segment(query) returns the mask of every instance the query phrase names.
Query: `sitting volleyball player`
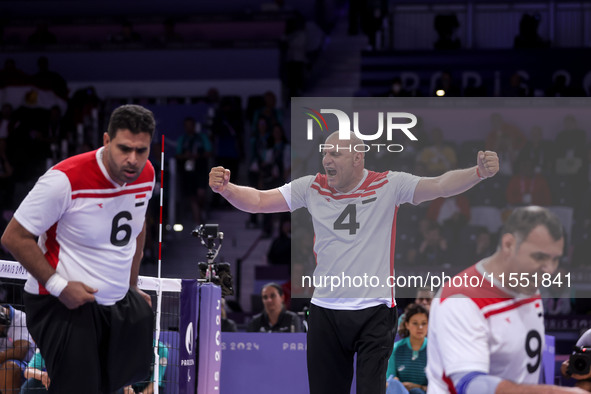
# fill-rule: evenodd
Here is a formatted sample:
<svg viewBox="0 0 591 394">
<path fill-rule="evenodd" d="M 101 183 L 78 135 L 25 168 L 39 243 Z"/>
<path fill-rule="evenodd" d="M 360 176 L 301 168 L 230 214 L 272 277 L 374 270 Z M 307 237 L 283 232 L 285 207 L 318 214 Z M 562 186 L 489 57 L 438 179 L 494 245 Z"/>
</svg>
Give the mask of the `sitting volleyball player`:
<svg viewBox="0 0 591 394">
<path fill-rule="evenodd" d="M 428 336 L 427 359 L 428 394 L 501 394 L 505 393 L 540 394 L 586 393 L 580 389 L 537 384 L 539 380 L 544 342 L 543 307 L 537 286 L 556 269 L 563 252 L 564 242 L 562 225 L 556 216 L 545 208 L 530 206 L 515 209 L 504 224 L 496 252 L 491 256 L 480 261 L 457 275 L 451 285 L 444 286 L 431 304 Z M 529 278 L 529 283 L 522 282 L 524 287 L 510 287 L 508 280 L 511 274 Z M 473 284 L 482 280 L 481 287 Z M 468 278 L 460 283 L 457 278 Z"/>
</svg>

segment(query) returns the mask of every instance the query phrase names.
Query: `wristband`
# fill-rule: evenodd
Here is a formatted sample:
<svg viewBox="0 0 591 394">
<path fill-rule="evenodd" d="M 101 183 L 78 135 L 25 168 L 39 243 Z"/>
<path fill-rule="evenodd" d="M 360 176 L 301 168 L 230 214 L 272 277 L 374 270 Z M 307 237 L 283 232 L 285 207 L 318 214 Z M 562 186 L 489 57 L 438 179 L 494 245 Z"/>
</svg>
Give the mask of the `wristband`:
<svg viewBox="0 0 591 394">
<path fill-rule="evenodd" d="M 68 281 L 57 273 L 54 273 L 49 279 L 44 286 L 49 293 L 55 297 L 59 297 L 61 293 L 68 283 Z"/>
<path fill-rule="evenodd" d="M 477 166 L 476 173 L 477 175 L 480 180 L 483 180 L 487 178 L 485 177 L 484 177 L 480 174 L 479 169 Z"/>
</svg>

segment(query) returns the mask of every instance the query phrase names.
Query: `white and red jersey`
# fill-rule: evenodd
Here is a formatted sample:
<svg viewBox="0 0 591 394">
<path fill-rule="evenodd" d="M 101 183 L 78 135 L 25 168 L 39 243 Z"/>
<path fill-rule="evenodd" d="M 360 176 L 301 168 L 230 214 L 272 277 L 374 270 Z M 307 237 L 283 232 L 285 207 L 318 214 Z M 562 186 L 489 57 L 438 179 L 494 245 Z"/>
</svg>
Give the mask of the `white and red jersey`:
<svg viewBox="0 0 591 394">
<path fill-rule="evenodd" d="M 500 287 L 500 282 L 489 282 L 490 274 L 485 273 L 482 261 L 457 275 L 462 276 L 484 278 L 482 287 L 444 287 L 432 302 L 430 309 L 428 337 L 429 337 L 427 374 L 429 383 L 428 394 L 456 393 L 453 383 L 449 376 L 455 373 L 480 372 L 498 377 L 517 383 L 538 384 L 544 338 L 543 306 L 539 294 L 534 296 L 520 296 Z"/>
<path fill-rule="evenodd" d="M 349 193 L 340 193 L 328 185 L 326 175 L 305 176 L 279 188 L 292 211 L 306 206 L 311 215 L 315 234 L 314 251 L 318 262 L 313 276 L 320 281 L 325 277 L 337 277 L 344 280 L 341 285 L 331 289 L 331 279 L 326 286 L 315 286 L 314 296 L 311 302 L 325 308 L 345 310 L 358 310 L 382 304 L 394 307 L 394 287 L 387 286 L 387 278 L 394 275 L 394 253 L 396 234 L 396 215 L 400 204 L 412 202 L 415 189 L 420 177 L 405 173 L 388 171 L 381 173 L 365 170 L 361 182 Z M 379 284 L 375 287 L 368 285 L 371 276 L 379 279 Z M 347 278 L 352 279 L 347 283 Z"/>
<path fill-rule="evenodd" d="M 132 183 L 121 186 L 110 178 L 102 161 L 103 148 L 75 156 L 59 163 L 50 169 L 40 178 L 13 216 L 28 231 L 40 237 L 38 243 L 48 261 L 62 277 L 72 281 L 80 281 L 99 290 L 95 295 L 98 304 L 111 305 L 123 298 L 128 290 L 132 261 L 136 248 L 136 239 L 143 227 L 147 207 L 155 182 L 153 165 L 148 161 L 138 179 Z M 30 274 L 24 290 L 33 294 L 49 294 Z"/>
</svg>

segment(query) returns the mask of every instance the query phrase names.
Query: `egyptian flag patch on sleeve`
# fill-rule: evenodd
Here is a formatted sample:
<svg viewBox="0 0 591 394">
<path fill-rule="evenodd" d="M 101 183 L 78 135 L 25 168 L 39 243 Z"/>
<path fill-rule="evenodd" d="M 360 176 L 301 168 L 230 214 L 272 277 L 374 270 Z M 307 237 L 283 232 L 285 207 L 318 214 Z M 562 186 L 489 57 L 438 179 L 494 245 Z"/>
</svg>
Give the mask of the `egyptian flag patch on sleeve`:
<svg viewBox="0 0 591 394">
<path fill-rule="evenodd" d="M 139 207 L 144 205 L 146 201 L 147 194 L 146 193 L 142 193 L 140 194 L 136 194 L 135 197 L 135 207 Z"/>
</svg>

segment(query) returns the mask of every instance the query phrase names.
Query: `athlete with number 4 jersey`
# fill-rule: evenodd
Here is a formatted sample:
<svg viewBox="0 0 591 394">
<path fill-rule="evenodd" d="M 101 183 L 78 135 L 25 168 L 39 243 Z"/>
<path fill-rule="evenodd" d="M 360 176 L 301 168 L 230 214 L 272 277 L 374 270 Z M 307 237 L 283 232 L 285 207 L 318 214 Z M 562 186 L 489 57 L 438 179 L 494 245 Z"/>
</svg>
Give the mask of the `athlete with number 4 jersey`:
<svg viewBox="0 0 591 394">
<path fill-rule="evenodd" d="M 457 275 L 454 281 L 445 285 L 431 303 L 427 353 L 428 394 L 505 394 L 585 393 L 577 389 L 538 384 L 542 365 L 542 353 L 544 342 L 543 306 L 535 279 L 554 272 L 562 255 L 564 244 L 562 225 L 556 216 L 544 208 L 532 206 L 515 209 L 504 224 L 497 250 L 494 254 Z M 510 287 L 509 282 L 502 280 L 512 274 L 520 277 L 519 287 Z"/>
<path fill-rule="evenodd" d="M 154 170 L 148 159 L 155 123 L 152 112 L 138 105 L 125 105 L 113 110 L 101 149 L 69 158 L 55 165 L 41 177 L 19 207 L 2 236 L 2 243 L 29 272 L 24 295 L 28 328 L 45 361 L 51 382 L 49 393 L 74 393 L 84 386 L 84 392 L 93 394 L 115 391 L 122 387 L 139 381 L 148 375 L 152 358 L 153 317 L 149 296 L 136 287 L 144 241 L 146 208 L 155 183 Z"/>
<path fill-rule="evenodd" d="M 338 131 L 327 137 L 323 152 L 323 166 L 326 173 L 300 178 L 280 188 L 262 191 L 230 183 L 230 171 L 221 167 L 211 169 L 209 183 L 213 191 L 219 193 L 238 209 L 252 213 L 289 212 L 304 206 L 308 209 L 313 219 L 317 265 L 314 275 L 333 276 L 365 274 L 379 276 L 384 282 L 394 269 L 394 246 L 397 208 L 404 203 L 417 204 L 440 197 L 448 197 L 464 192 L 485 178 L 491 177 L 498 171 L 499 163 L 496 152 L 478 152 L 477 166 L 467 169 L 450 171 L 438 177 L 424 178 L 398 172 L 377 173 L 365 169 L 364 152 L 356 152 L 352 147 L 363 142 L 350 132 L 347 139 L 340 139 Z M 385 393 L 385 376 L 388 359 L 392 351 L 396 321 L 396 314 L 393 288 L 380 287 L 375 289 L 357 288 L 315 289 L 308 322 L 307 347 L 308 375 L 311 394 L 349 393 L 353 376 L 353 358 L 357 353 L 357 393 Z"/>
</svg>

